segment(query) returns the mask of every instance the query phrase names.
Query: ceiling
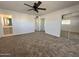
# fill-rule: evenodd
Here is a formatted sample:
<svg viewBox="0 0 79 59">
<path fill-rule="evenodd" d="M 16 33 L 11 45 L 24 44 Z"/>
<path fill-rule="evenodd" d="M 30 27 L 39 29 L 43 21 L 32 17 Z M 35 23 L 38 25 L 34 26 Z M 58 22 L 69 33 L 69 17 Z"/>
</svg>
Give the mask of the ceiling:
<svg viewBox="0 0 79 59">
<path fill-rule="evenodd" d="M 33 5 L 34 1 L 0 1 L 0 8 L 3 9 L 11 10 L 20 12 L 29 14 L 33 15 L 37 13 L 33 11 L 26 11 L 31 8 L 29 7 L 24 5 L 24 3 L 26 3 L 30 5 Z M 40 9 L 39 14 L 40 15 L 41 15 L 53 12 L 61 9 L 69 7 L 75 5 L 79 4 L 79 1 L 42 1 L 42 5 L 41 3 L 40 7 L 43 7 L 47 9 L 46 11 L 41 11 Z M 36 2 L 36 1 L 35 0 L 35 2 Z"/>
</svg>

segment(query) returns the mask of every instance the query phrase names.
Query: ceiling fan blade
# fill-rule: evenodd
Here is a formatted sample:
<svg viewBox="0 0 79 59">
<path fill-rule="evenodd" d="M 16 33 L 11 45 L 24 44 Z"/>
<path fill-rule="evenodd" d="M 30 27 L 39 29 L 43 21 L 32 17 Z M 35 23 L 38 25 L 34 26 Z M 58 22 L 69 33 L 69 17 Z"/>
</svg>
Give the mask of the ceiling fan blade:
<svg viewBox="0 0 79 59">
<path fill-rule="evenodd" d="M 30 11 L 35 9 L 29 9 L 26 11 Z"/>
<path fill-rule="evenodd" d="M 42 2 L 40 1 L 39 0 L 36 6 L 39 7 Z"/>
<path fill-rule="evenodd" d="M 23 4 L 25 5 L 33 8 L 34 7 L 25 3 Z"/>
<path fill-rule="evenodd" d="M 46 10 L 46 8 L 37 8 L 40 10 Z"/>
</svg>

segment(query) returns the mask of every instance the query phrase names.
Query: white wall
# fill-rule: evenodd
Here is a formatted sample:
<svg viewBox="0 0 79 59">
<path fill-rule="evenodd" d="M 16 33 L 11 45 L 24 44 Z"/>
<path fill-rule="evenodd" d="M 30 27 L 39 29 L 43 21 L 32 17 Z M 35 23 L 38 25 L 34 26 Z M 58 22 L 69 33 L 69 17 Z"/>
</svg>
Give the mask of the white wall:
<svg viewBox="0 0 79 59">
<path fill-rule="evenodd" d="M 54 12 L 41 16 L 41 18 L 45 18 L 45 29 L 46 33 L 56 36 L 60 37 L 58 36 L 60 36 L 61 28 L 61 24 L 62 18 L 61 18 L 63 14 L 65 14 L 70 13 L 75 11 L 79 11 L 79 5 L 75 5 L 77 6 L 74 6 L 60 10 L 59 10 L 55 12 Z"/>
<path fill-rule="evenodd" d="M 13 25 L 14 33 L 17 34 L 27 33 L 34 32 L 35 27 L 34 24 L 34 20 L 32 16 L 25 14 L 18 14 L 20 13 L 13 15 Z"/>
<path fill-rule="evenodd" d="M 14 35 L 27 33 L 34 32 L 35 27 L 34 24 L 34 19 L 32 15 L 30 15 L 26 14 L 13 11 L 8 10 L 0 9 L 0 12 L 1 14 L 5 14 L 12 15 L 12 19 L 13 27 L 13 33 Z"/>
</svg>

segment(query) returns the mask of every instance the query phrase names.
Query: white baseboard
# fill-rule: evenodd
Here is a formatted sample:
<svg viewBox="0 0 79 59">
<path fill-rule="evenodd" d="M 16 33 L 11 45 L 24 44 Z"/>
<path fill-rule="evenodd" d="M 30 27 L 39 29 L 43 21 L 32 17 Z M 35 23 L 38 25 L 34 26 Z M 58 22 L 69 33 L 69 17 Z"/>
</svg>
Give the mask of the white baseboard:
<svg viewBox="0 0 79 59">
<path fill-rule="evenodd" d="M 1 37 L 5 37 L 17 35 L 26 34 L 31 33 L 33 32 L 27 32 L 29 33 L 24 33 L 12 34 L 4 35 Z"/>
</svg>

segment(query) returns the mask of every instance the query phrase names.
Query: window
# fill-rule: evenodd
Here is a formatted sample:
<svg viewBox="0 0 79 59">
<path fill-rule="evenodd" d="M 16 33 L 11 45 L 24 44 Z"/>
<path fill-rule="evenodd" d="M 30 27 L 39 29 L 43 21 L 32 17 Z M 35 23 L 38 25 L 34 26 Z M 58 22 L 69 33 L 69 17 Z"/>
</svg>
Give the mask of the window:
<svg viewBox="0 0 79 59">
<path fill-rule="evenodd" d="M 70 24 L 72 22 L 69 20 L 62 20 L 62 24 Z"/>
</svg>

